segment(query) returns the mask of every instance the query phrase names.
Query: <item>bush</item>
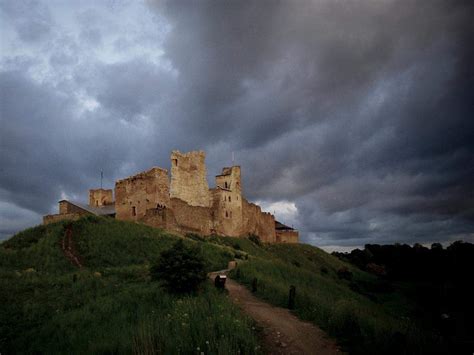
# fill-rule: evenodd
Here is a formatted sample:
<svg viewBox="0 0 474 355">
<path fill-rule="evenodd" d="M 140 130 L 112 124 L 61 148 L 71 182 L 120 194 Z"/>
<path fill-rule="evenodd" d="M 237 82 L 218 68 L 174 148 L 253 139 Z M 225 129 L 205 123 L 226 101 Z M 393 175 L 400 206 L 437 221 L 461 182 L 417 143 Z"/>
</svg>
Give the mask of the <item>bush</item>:
<svg viewBox="0 0 474 355">
<path fill-rule="evenodd" d="M 249 235 L 248 239 L 255 244 L 259 246 L 263 245 L 262 244 L 260 238 L 256 235 L 255 235 L 251 234 L 253 235 Z"/>
<path fill-rule="evenodd" d="M 162 252 L 156 264 L 152 265 L 150 269 L 151 278 L 162 282 L 164 287 L 171 293 L 188 293 L 196 291 L 201 283 L 206 279 L 205 261 L 197 248 L 191 248 L 186 246 L 182 240 L 179 240 L 169 249 Z"/>
<path fill-rule="evenodd" d="M 202 242 L 206 241 L 205 237 L 202 236 L 198 234 L 194 233 L 186 233 L 185 237 L 186 237 L 193 240 Z"/>
</svg>

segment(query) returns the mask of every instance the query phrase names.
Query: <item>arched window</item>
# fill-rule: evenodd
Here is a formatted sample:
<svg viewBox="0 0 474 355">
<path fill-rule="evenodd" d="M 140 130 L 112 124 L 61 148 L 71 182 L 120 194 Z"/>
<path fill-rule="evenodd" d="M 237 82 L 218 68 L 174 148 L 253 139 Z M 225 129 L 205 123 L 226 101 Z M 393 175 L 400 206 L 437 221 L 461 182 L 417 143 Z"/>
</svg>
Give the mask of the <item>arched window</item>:
<svg viewBox="0 0 474 355">
<path fill-rule="evenodd" d="M 225 217 L 228 218 L 228 213 L 229 212 L 225 211 Z"/>
<path fill-rule="evenodd" d="M 132 208 L 132 216 L 136 216 L 136 208 L 134 205 Z"/>
<path fill-rule="evenodd" d="M 227 190 L 228 186 L 227 182 L 225 182 L 225 183 L 225 187 Z"/>
<path fill-rule="evenodd" d="M 229 202 L 231 202 L 231 196 L 228 197 Z"/>
</svg>

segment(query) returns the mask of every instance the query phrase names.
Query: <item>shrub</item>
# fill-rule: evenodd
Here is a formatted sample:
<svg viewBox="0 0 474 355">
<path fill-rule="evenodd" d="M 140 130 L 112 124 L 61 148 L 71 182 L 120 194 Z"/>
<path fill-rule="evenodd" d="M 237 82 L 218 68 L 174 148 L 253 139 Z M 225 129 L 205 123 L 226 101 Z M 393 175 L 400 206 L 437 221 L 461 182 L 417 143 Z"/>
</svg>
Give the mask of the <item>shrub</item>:
<svg viewBox="0 0 474 355">
<path fill-rule="evenodd" d="M 200 284 L 206 279 L 205 262 L 201 254 L 197 248 L 187 247 L 182 240 L 179 240 L 169 249 L 162 252 L 156 264 L 151 266 L 150 271 L 152 280 L 158 280 L 162 282 L 164 287 L 171 293 L 189 293 L 197 290 Z"/>
<path fill-rule="evenodd" d="M 186 237 L 193 240 L 198 241 L 204 242 L 205 241 L 205 237 L 202 236 L 198 234 L 194 233 L 188 233 L 184 236 Z"/>
<path fill-rule="evenodd" d="M 262 244 L 260 239 L 257 235 L 251 234 L 253 235 L 249 235 L 248 239 L 255 244 L 259 246 L 263 245 Z"/>
</svg>

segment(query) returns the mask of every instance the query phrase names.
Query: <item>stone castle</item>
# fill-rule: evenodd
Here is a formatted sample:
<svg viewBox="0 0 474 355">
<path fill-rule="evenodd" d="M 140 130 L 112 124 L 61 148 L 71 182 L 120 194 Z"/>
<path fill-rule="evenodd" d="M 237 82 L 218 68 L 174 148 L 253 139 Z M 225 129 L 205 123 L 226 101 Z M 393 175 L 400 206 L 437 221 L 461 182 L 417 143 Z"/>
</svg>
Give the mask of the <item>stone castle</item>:
<svg viewBox="0 0 474 355">
<path fill-rule="evenodd" d="M 203 235 L 218 235 L 235 237 L 257 235 L 263 242 L 274 243 L 298 243 L 299 232 L 275 220 L 274 215 L 262 211 L 258 205 L 249 202 L 242 196 L 241 173 L 240 166 L 224 167 L 220 175 L 215 176 L 215 188 L 209 188 L 206 177 L 205 153 L 201 150 L 184 153 L 173 151 L 171 155 L 171 180 L 166 169 L 155 167 L 127 178 L 115 182 L 115 202 L 112 189 L 93 189 L 89 191 L 89 204 L 85 205 L 77 202 L 66 200 L 59 201 L 59 214 L 44 216 L 42 223 L 46 224 L 66 219 L 77 219 L 86 214 L 103 215 L 114 217 L 120 220 L 134 221 L 182 234 L 189 233 L 197 233 Z"/>
</svg>

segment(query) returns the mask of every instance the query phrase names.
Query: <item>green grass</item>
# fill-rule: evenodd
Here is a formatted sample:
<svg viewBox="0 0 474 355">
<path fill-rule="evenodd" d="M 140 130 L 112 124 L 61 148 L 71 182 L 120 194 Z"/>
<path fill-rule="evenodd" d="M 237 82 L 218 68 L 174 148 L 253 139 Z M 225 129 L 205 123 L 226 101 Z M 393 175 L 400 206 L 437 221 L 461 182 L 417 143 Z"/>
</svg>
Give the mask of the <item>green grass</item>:
<svg viewBox="0 0 474 355">
<path fill-rule="evenodd" d="M 237 269 L 232 272 L 231 276 L 250 288 L 253 278 L 257 279 L 257 296 L 277 306 L 287 307 L 290 285 L 296 286 L 296 299 L 295 314 L 301 318 L 315 323 L 337 339 L 349 353 L 372 354 L 383 354 L 423 353 L 439 350 L 439 339 L 428 331 L 421 329 L 413 319 L 409 318 L 412 305 L 396 291 L 380 291 L 381 281 L 375 277 L 345 263 L 317 248 L 307 245 L 269 245 L 261 247 L 259 251 L 252 256 L 253 250 L 258 247 L 254 245 L 248 245 L 249 241 L 234 241 L 240 244 L 241 250 L 251 253 L 248 261 L 240 261 Z M 351 281 L 338 279 L 337 270 L 342 267 L 347 267 L 354 274 Z M 235 243 L 229 237 L 225 243 Z"/>
<path fill-rule="evenodd" d="M 79 271 L 63 255 L 60 245 L 66 223 L 62 222 L 25 230 L 0 245 L 0 353 L 72 353 L 201 354 L 250 354 L 261 352 L 253 322 L 241 313 L 226 296 L 208 283 L 195 295 L 183 297 L 168 294 L 155 282 L 150 279 L 149 268 L 161 252 L 169 248 L 179 237 L 147 226 L 105 218 L 87 217 L 72 223 L 72 228 L 77 251 L 85 267 Z M 391 290 L 374 276 L 364 272 L 315 247 L 307 245 L 257 245 L 247 239 L 224 237 L 202 237 L 190 235 L 183 239 L 186 244 L 198 245 L 207 262 L 207 271 L 224 269 L 232 258 L 238 260 L 238 267 L 230 275 L 250 288 L 253 278 L 257 279 L 257 296 L 277 306 L 287 307 L 289 286 L 296 285 L 296 304 L 294 312 L 299 318 L 313 322 L 337 339 L 347 352 L 358 354 L 386 354 L 423 353 L 443 351 L 437 338 L 421 327 L 411 315 L 413 305 L 397 291 Z M 348 268 L 353 274 L 352 280 L 341 280 L 336 273 L 342 267 Z"/>
<path fill-rule="evenodd" d="M 259 347 L 253 322 L 242 314 L 222 293 L 214 289 L 211 283 L 206 283 L 196 295 L 180 297 L 166 293 L 157 283 L 149 280 L 149 265 L 161 251 L 169 247 L 178 237 L 145 226 L 101 218 L 86 218 L 73 223 L 74 240 L 85 267 L 80 271 L 69 263 L 60 250 L 59 242 L 64 232 L 64 223 L 29 229 L 0 244 L 0 352 L 5 353 L 89 353 L 150 354 L 155 353 L 180 354 L 216 354 L 259 353 Z M 208 269 L 224 268 L 233 256 L 223 247 L 207 244 L 203 249 L 209 264 Z M 197 243 L 187 239 L 185 243 Z"/>
</svg>

